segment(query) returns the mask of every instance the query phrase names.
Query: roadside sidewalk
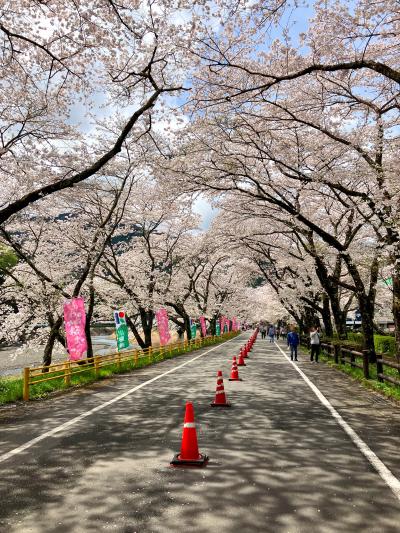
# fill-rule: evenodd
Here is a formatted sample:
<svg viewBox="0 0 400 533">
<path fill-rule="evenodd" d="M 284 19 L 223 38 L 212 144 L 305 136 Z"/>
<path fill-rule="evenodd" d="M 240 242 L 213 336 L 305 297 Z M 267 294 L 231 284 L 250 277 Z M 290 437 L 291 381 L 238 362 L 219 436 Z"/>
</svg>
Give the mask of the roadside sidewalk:
<svg viewBox="0 0 400 533">
<path fill-rule="evenodd" d="M 400 407 L 390 400 L 375 392 L 366 388 L 346 374 L 329 366 L 323 362 L 311 363 L 309 353 L 303 349 L 299 353 L 299 367 L 312 381 L 341 415 L 386 465 L 396 477 L 400 478 L 400 456 L 398 452 L 400 439 Z M 289 354 L 286 343 L 278 342 L 278 344 L 285 353 Z"/>
</svg>

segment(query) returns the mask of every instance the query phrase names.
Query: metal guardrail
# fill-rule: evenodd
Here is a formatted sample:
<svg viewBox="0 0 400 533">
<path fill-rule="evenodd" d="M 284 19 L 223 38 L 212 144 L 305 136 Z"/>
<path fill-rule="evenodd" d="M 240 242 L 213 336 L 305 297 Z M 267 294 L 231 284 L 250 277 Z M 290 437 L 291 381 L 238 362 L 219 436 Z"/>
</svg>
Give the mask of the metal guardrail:
<svg viewBox="0 0 400 533">
<path fill-rule="evenodd" d="M 30 367 L 23 368 L 23 400 L 28 401 L 30 397 L 30 389 L 37 384 L 58 380 L 63 380 L 66 386 L 70 386 L 73 377 L 86 372 L 94 372 L 96 378 L 100 377 L 100 369 L 114 365 L 121 369 L 123 363 L 128 362 L 132 363 L 132 369 L 138 366 L 139 361 L 147 360 L 148 364 L 178 355 L 205 346 L 214 344 L 219 340 L 224 340 L 236 336 L 240 332 L 230 332 L 217 336 L 213 336 L 201 337 L 181 342 L 166 345 L 155 348 L 150 347 L 143 349 L 139 349 L 129 350 L 102 355 L 96 355 L 89 359 L 85 359 L 74 361 L 67 361 L 46 366 Z"/>
</svg>

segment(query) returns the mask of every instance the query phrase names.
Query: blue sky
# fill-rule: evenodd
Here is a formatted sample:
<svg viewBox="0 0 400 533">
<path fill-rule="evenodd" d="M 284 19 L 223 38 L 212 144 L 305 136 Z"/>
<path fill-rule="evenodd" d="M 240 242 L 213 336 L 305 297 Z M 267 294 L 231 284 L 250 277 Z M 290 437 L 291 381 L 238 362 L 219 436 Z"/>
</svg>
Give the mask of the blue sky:
<svg viewBox="0 0 400 533">
<path fill-rule="evenodd" d="M 200 227 L 203 231 L 208 229 L 212 221 L 218 213 L 218 209 L 214 209 L 210 204 L 207 199 L 200 195 L 196 200 L 193 208 L 195 212 L 199 214 L 202 218 L 202 222 Z"/>
</svg>

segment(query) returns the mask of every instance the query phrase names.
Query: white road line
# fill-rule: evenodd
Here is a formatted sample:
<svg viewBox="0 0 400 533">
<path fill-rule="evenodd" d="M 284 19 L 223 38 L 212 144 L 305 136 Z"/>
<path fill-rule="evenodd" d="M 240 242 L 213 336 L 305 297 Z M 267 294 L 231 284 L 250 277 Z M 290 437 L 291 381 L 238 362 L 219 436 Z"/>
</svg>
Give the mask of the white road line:
<svg viewBox="0 0 400 533">
<path fill-rule="evenodd" d="M 112 404 L 128 396 L 138 390 L 189 364 L 194 361 L 229 342 L 238 338 L 238 336 L 216 346 L 189 360 L 149 380 L 144 382 L 137 386 L 115 397 L 110 400 L 99 405 L 44 433 L 35 438 L 28 441 L 24 444 L 5 453 L 0 456 L 0 463 L 28 449 L 37 443 L 62 431 L 82 420 Z"/>
<path fill-rule="evenodd" d="M 277 347 L 284 356 L 293 366 L 320 401 L 328 410 L 337 422 L 347 434 L 355 445 L 375 469 L 400 502 L 400 482 L 386 466 L 369 447 L 358 435 L 342 417 L 329 401 L 296 364 L 292 361 L 289 358 L 283 350 L 276 344 Z"/>
</svg>

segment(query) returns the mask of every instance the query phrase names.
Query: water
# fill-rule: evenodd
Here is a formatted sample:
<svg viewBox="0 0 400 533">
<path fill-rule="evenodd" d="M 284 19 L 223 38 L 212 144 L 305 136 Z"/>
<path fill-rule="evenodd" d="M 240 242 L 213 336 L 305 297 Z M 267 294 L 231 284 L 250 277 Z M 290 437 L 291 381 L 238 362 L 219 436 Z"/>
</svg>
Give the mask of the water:
<svg viewBox="0 0 400 533">
<path fill-rule="evenodd" d="M 37 350 L 12 358 L 12 354 L 16 348 L 10 347 L 2 350 L 3 354 L 0 360 L 0 376 L 20 376 L 24 367 L 27 366 L 40 366 L 42 363 L 42 352 Z M 108 336 L 97 335 L 92 337 L 92 343 L 95 354 L 100 355 L 105 355 L 109 353 L 115 352 L 117 348 L 116 341 Z M 66 360 L 67 354 L 58 353 L 54 357 L 54 362 Z M 137 345 L 131 345 L 126 349 L 134 349 L 138 347 Z M 17 366 L 10 368 L 10 367 L 10 360 Z"/>
</svg>

